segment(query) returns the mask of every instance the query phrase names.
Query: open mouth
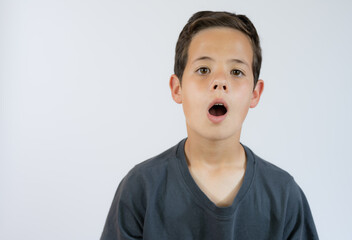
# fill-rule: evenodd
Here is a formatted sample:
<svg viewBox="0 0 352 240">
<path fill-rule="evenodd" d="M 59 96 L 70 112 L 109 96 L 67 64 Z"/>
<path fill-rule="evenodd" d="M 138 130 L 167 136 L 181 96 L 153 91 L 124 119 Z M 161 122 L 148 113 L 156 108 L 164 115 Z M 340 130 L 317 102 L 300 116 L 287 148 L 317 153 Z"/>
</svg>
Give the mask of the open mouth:
<svg viewBox="0 0 352 240">
<path fill-rule="evenodd" d="M 215 116 L 221 116 L 226 114 L 227 112 L 227 110 L 225 106 L 221 103 L 217 103 L 213 105 L 209 110 L 209 114 Z"/>
</svg>

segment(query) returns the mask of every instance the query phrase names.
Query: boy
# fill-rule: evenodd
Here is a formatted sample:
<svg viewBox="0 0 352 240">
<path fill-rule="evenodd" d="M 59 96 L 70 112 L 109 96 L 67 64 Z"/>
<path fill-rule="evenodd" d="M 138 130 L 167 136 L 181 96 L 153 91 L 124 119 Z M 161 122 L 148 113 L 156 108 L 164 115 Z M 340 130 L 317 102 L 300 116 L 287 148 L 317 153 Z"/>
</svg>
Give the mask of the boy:
<svg viewBox="0 0 352 240">
<path fill-rule="evenodd" d="M 246 146 L 240 143 L 241 127 L 249 109 L 257 105 L 263 90 L 264 83 L 259 77 L 261 62 L 261 49 L 256 29 L 246 16 L 223 12 L 202 11 L 193 15 L 180 34 L 176 47 L 174 74 L 170 77 L 170 87 L 172 96 L 175 102 L 183 105 L 187 128 L 187 137 L 175 146 L 155 157 L 136 165 L 120 183 L 107 218 L 101 239 L 109 239 L 184 240 L 197 239 L 201 240 L 264 239 L 318 239 L 312 216 L 306 199 L 302 191 L 289 174 L 257 156 Z"/>
</svg>

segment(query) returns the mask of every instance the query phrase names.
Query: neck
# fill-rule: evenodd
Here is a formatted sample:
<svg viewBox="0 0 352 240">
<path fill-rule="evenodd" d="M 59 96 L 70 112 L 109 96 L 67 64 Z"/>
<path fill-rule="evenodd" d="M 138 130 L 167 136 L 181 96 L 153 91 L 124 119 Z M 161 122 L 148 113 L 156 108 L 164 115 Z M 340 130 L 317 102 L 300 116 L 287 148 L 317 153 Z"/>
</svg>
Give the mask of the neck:
<svg viewBox="0 0 352 240">
<path fill-rule="evenodd" d="M 245 161 L 245 152 L 242 146 L 239 141 L 239 136 L 235 136 L 227 139 L 216 140 L 210 139 L 206 139 L 200 136 L 194 135 L 188 135 L 185 145 L 185 152 L 187 160 L 189 165 L 198 166 L 205 166 L 213 168 L 244 165 L 243 164 Z"/>
</svg>

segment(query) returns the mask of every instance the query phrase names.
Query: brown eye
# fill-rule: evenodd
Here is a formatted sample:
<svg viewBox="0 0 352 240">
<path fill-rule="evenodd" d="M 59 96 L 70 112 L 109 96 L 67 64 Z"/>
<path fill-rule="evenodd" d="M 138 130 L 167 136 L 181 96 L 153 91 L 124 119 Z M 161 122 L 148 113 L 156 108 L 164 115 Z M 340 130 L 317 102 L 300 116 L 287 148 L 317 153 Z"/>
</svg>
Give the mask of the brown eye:
<svg viewBox="0 0 352 240">
<path fill-rule="evenodd" d="M 203 68 L 199 68 L 197 71 L 199 74 L 204 75 L 210 73 L 210 69 L 205 67 L 201 67 Z"/>
<path fill-rule="evenodd" d="M 235 69 L 231 71 L 231 74 L 235 76 L 242 76 L 243 75 L 242 71 Z"/>
</svg>

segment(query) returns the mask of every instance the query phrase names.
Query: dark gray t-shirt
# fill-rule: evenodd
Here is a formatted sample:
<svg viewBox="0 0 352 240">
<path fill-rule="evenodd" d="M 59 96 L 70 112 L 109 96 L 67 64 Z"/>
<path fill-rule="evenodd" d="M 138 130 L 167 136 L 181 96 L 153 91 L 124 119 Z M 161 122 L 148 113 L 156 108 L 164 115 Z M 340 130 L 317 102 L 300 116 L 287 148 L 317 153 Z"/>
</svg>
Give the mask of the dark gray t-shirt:
<svg viewBox="0 0 352 240">
<path fill-rule="evenodd" d="M 184 148 L 185 138 L 180 143 L 157 156 L 135 166 L 125 177 L 121 182 L 117 190 L 108 215 L 102 235 L 100 240 L 125 240 L 129 239 L 160 240 L 244 240 L 307 239 L 318 239 L 318 237 L 308 203 L 304 194 L 294 180 L 288 173 L 255 155 L 249 148 L 243 145 L 246 155 L 247 165 L 243 183 L 231 206 L 227 207 L 218 207 L 202 192 L 193 179 L 189 171 L 185 157 Z"/>
</svg>

